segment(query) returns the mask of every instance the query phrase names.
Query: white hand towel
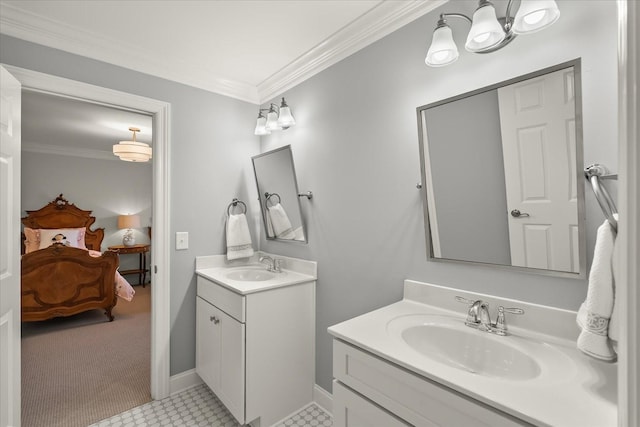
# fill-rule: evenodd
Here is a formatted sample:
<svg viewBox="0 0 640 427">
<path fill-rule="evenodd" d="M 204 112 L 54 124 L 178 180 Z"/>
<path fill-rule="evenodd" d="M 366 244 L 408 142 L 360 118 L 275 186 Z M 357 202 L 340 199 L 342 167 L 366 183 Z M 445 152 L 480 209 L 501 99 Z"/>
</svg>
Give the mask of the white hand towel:
<svg viewBox="0 0 640 427">
<path fill-rule="evenodd" d="M 614 331 L 610 331 L 611 326 L 610 321 L 614 308 L 615 293 L 613 271 L 613 256 L 615 236 L 615 231 L 606 220 L 597 230 L 597 234 L 593 260 L 589 277 L 589 285 L 586 299 L 578 311 L 577 320 L 578 325 L 582 330 L 577 341 L 578 349 L 595 358 L 607 361 L 613 361 L 617 358 L 609 335 Z"/>
<path fill-rule="evenodd" d="M 241 258 L 246 258 L 252 256 L 254 252 L 252 245 L 251 237 L 246 217 L 244 213 L 240 214 L 232 214 L 228 216 L 226 229 L 227 251 L 227 259 L 230 260 Z"/>
<path fill-rule="evenodd" d="M 295 235 L 289 218 L 284 209 L 280 203 L 276 203 L 275 205 L 268 207 L 269 215 L 275 236 L 281 239 L 294 239 Z"/>
</svg>

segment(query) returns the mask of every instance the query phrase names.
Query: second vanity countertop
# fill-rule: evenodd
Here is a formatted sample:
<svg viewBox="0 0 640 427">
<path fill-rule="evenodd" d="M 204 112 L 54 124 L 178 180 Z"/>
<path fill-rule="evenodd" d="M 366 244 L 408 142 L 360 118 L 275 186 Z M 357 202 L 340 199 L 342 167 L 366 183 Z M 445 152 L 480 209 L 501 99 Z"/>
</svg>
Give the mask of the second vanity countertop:
<svg viewBox="0 0 640 427">
<path fill-rule="evenodd" d="M 316 280 L 317 276 L 317 266 L 316 262 L 258 252 L 250 258 L 240 260 L 228 261 L 225 255 L 204 256 L 196 258 L 196 275 L 215 282 L 238 294 L 245 295 L 285 286 L 289 286 Z M 259 257 L 265 255 L 282 260 L 282 273 L 270 273 L 271 278 L 264 280 L 235 280 L 229 276 L 232 272 L 247 270 L 263 271 L 267 274 L 266 265 L 259 262 Z"/>
<path fill-rule="evenodd" d="M 330 327 L 329 332 L 334 337 L 367 351 L 420 375 L 534 425 L 547 426 L 572 426 L 613 427 L 617 425 L 616 376 L 616 365 L 598 361 L 583 354 L 576 348 L 576 342 L 569 339 L 573 325 L 557 329 L 561 336 L 552 336 L 539 330 L 534 331 L 516 326 L 517 322 L 509 326 L 511 336 L 499 337 L 480 331 L 472 331 L 479 334 L 486 334 L 486 339 L 509 340 L 510 344 L 524 352 L 535 352 L 531 356 L 536 357 L 535 348 L 528 340 L 533 340 L 547 347 L 553 356 L 553 363 L 543 366 L 542 372 L 535 378 L 520 380 L 493 377 L 474 373 L 439 362 L 408 347 L 394 328 L 398 324 L 417 316 L 436 316 L 447 321 L 464 323 L 466 315 L 466 305 L 454 303 L 443 306 L 425 304 L 426 300 L 453 301 L 454 294 L 472 299 L 478 295 L 427 284 L 405 281 L 405 298 L 401 301 Z M 553 329 L 553 322 L 571 320 L 571 311 L 549 309 L 557 313 L 551 315 L 551 319 L 542 320 L 543 325 L 539 329 Z M 536 316 L 544 311 L 541 306 L 525 305 L 525 316 L 517 316 L 520 326 L 536 320 Z M 436 288 L 422 294 L 421 284 Z M 511 307 L 501 301 L 497 303 L 491 301 L 492 311 L 500 304 Z M 418 301 L 407 298 L 408 286 L 413 294 Z M 513 320 L 516 316 L 508 316 L 506 320 Z M 433 298 L 432 292 L 439 294 Z"/>
</svg>

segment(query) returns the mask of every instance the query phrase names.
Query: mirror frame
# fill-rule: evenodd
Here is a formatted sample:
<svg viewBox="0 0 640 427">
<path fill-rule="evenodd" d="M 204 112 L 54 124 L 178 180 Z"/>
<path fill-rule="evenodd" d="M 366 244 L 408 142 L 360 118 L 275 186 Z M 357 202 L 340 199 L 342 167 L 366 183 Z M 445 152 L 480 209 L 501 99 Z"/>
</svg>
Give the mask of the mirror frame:
<svg viewBox="0 0 640 427">
<path fill-rule="evenodd" d="M 252 164 L 254 171 L 254 175 L 256 182 L 256 187 L 258 194 L 258 199 L 260 204 L 261 210 L 262 221 L 265 232 L 264 234 L 266 240 L 291 243 L 306 244 L 308 243 L 308 231 L 302 210 L 302 206 L 300 202 L 300 191 L 298 186 L 297 177 L 291 146 L 290 144 L 253 156 L 252 157 Z M 255 160 L 287 149 L 289 152 L 293 177 L 293 181 L 300 219 L 300 226 L 302 227 L 304 235 L 304 240 L 282 239 L 275 237 L 269 237 L 267 232 L 268 228 L 266 220 L 266 206 L 262 196 L 255 166 Z"/>
<path fill-rule="evenodd" d="M 578 279 L 587 279 L 587 258 L 585 187 L 583 159 L 583 130 L 581 68 L 581 58 L 569 61 L 522 75 L 438 101 L 421 106 L 416 109 L 417 117 L 420 157 L 421 177 L 422 181 L 420 191 L 423 207 L 427 256 L 428 261 L 482 266 L 518 272 L 522 272 L 542 275 Z M 574 69 L 576 144 L 576 181 L 578 228 L 579 268 L 578 272 L 539 269 L 535 268 L 447 258 L 435 258 L 434 253 L 428 205 L 428 187 L 433 184 L 427 179 L 425 142 L 427 130 L 424 125 L 423 111 L 435 107 L 499 88 L 505 86 L 571 67 Z"/>
</svg>

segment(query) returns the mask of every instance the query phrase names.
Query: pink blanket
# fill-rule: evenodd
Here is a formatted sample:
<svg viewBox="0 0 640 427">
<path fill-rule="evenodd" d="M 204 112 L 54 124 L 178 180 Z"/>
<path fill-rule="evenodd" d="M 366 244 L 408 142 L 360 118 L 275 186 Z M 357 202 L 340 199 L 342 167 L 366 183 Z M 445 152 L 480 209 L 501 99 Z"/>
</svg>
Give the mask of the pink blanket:
<svg viewBox="0 0 640 427">
<path fill-rule="evenodd" d="M 126 279 L 116 270 L 115 276 L 116 286 L 116 295 L 121 298 L 127 301 L 131 301 L 136 292 Z M 89 250 L 89 254 L 94 257 L 98 257 L 103 256 L 101 252 L 93 250 Z"/>
</svg>

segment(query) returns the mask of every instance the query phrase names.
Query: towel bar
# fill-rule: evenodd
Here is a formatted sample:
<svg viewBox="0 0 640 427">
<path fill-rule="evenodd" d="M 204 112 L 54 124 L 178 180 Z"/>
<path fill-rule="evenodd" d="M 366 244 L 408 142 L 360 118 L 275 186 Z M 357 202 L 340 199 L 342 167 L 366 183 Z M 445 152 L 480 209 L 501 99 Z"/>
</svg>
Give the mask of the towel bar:
<svg viewBox="0 0 640 427">
<path fill-rule="evenodd" d="M 244 214 L 247 212 L 247 208 L 245 203 L 242 201 L 236 198 L 234 198 L 230 204 L 228 206 L 227 211 L 227 215 L 230 216 L 231 214 L 231 208 L 234 207 L 238 206 L 238 204 L 240 204 L 244 207 L 244 211 L 241 213 Z"/>
<path fill-rule="evenodd" d="M 606 168 L 600 164 L 592 164 L 584 169 L 585 178 L 590 182 L 596 198 L 607 220 L 616 232 L 617 230 L 617 221 L 613 214 L 617 214 L 617 209 L 613 200 L 605 187 L 600 182 L 601 179 L 617 179 L 617 174 L 608 174 Z"/>
</svg>

